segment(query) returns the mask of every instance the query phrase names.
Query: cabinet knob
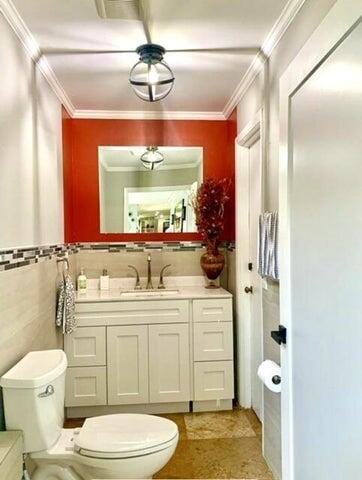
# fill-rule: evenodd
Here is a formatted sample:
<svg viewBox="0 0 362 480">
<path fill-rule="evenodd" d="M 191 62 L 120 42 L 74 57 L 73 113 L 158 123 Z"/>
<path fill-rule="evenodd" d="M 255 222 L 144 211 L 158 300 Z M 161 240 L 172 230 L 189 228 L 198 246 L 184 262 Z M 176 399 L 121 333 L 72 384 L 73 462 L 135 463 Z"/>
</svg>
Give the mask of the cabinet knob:
<svg viewBox="0 0 362 480">
<path fill-rule="evenodd" d="M 252 294 L 253 292 L 253 288 L 252 286 L 248 287 L 249 286 L 245 287 L 245 290 L 244 288 L 245 293 L 249 293 Z"/>
</svg>

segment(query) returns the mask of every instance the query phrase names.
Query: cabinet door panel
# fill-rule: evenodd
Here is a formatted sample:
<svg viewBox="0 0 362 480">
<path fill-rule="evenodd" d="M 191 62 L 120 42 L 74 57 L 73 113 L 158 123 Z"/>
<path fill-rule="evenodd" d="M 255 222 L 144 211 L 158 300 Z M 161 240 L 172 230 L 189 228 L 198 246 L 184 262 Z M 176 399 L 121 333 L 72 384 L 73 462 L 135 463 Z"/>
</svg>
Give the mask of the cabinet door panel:
<svg viewBox="0 0 362 480">
<path fill-rule="evenodd" d="M 169 402 L 178 402 L 190 400 L 190 375 L 189 328 L 188 324 L 170 324 L 166 325 L 149 325 L 149 348 L 150 370 L 150 403 Z"/>
<path fill-rule="evenodd" d="M 82 406 L 90 406 L 105 405 L 107 404 L 106 381 L 106 367 L 72 367 L 67 369 L 66 378 L 66 386 L 65 407 Z"/>
<path fill-rule="evenodd" d="M 108 372 L 108 405 L 132 404 L 148 403 L 149 399 L 148 388 L 148 327 L 144 325 L 138 326 L 130 326 L 108 327 L 107 332 Z"/>
<path fill-rule="evenodd" d="M 230 399 L 234 398 L 233 361 L 221 361 L 219 362 L 198 362 L 194 364 L 194 396 L 196 401 L 209 400 L 215 400 Z"/>
<path fill-rule="evenodd" d="M 79 327 L 72 333 L 64 336 L 64 347 L 67 357 L 69 366 L 75 366 L 79 367 L 84 366 L 89 366 L 106 365 L 106 331 L 105 327 Z"/>
<path fill-rule="evenodd" d="M 194 323 L 194 361 L 201 361 L 226 360 L 232 360 L 233 356 L 233 339 L 232 322 L 220 322 L 202 323 Z"/>
</svg>

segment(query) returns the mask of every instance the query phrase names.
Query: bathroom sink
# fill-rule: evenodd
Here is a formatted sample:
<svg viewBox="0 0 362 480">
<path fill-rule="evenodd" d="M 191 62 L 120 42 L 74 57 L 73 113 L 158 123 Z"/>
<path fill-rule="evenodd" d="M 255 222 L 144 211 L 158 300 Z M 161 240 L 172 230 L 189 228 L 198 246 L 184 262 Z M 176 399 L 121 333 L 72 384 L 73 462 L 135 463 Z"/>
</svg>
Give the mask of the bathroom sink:
<svg viewBox="0 0 362 480">
<path fill-rule="evenodd" d="M 179 293 L 179 290 L 175 289 L 156 289 L 152 290 L 141 290 L 121 291 L 120 294 L 124 297 L 156 297 L 174 295 Z"/>
</svg>

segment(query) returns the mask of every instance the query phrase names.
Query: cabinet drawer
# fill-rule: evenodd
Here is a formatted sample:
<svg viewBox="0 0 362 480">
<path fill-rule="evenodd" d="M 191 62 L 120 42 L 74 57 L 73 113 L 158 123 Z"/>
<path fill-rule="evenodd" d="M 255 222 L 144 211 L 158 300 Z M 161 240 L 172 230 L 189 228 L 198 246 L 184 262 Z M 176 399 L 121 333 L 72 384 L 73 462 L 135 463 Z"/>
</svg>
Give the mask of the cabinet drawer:
<svg viewBox="0 0 362 480">
<path fill-rule="evenodd" d="M 73 367 L 67 369 L 66 381 L 65 407 L 107 405 L 106 382 L 106 367 Z"/>
<path fill-rule="evenodd" d="M 232 322 L 218 322 L 202 323 L 194 323 L 194 361 L 201 361 L 226 360 L 233 360 L 233 326 Z"/>
<path fill-rule="evenodd" d="M 139 301 L 131 301 L 113 302 L 83 303 L 76 304 L 76 315 L 79 326 L 85 325 L 90 326 L 105 325 L 109 326 L 116 325 L 132 325 L 170 323 L 184 323 L 189 321 L 189 304 L 188 300 L 143 300 Z"/>
<path fill-rule="evenodd" d="M 79 367 L 84 366 L 93 366 L 106 365 L 106 331 L 105 327 L 79 327 L 69 335 L 65 335 L 64 340 L 64 347 L 67 357 L 69 366 Z"/>
<path fill-rule="evenodd" d="M 210 300 L 195 300 L 193 303 L 193 320 L 195 323 L 202 322 L 232 322 L 232 299 L 212 299 Z"/>
<path fill-rule="evenodd" d="M 233 361 L 222 361 L 218 362 L 200 362 L 194 364 L 194 400 L 198 401 L 207 400 L 213 400 L 232 399 L 234 396 L 234 388 L 233 365 Z"/>
</svg>

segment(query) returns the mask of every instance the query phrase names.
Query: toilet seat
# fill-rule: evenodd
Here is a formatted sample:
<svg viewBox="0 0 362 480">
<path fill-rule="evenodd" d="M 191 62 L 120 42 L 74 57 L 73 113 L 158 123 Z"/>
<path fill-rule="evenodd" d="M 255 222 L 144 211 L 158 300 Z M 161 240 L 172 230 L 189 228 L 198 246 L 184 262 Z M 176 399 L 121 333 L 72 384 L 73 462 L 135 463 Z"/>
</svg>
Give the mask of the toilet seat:
<svg viewBox="0 0 362 480">
<path fill-rule="evenodd" d="M 83 426 L 80 430 L 74 437 L 74 445 L 75 451 L 81 455 L 94 458 L 115 459 L 138 457 L 151 454 L 162 450 L 168 448 L 178 441 L 178 429 L 175 423 L 167 419 L 150 415 L 138 414 L 116 414 L 90 418 L 86 420 Z"/>
</svg>

